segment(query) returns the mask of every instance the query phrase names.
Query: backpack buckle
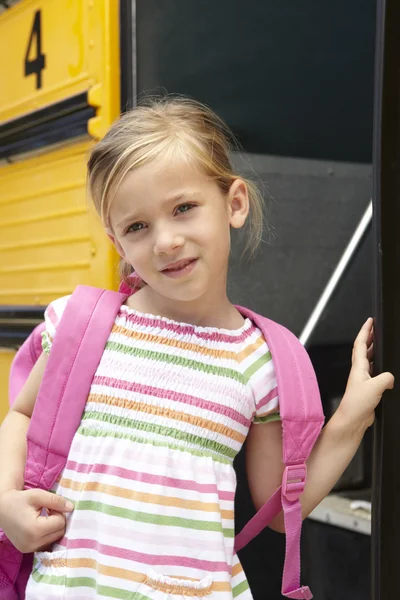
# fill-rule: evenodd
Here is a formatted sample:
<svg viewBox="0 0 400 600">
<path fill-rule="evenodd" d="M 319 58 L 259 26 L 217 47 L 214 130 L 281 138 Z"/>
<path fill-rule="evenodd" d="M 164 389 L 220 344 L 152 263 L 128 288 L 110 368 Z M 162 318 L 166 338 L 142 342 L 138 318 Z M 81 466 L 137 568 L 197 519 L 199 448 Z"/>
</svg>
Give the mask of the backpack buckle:
<svg viewBox="0 0 400 600">
<path fill-rule="evenodd" d="M 307 476 L 307 468 L 305 463 L 297 465 L 289 465 L 285 468 L 282 481 L 282 494 L 288 501 L 292 502 L 297 501 L 304 490 Z"/>
</svg>

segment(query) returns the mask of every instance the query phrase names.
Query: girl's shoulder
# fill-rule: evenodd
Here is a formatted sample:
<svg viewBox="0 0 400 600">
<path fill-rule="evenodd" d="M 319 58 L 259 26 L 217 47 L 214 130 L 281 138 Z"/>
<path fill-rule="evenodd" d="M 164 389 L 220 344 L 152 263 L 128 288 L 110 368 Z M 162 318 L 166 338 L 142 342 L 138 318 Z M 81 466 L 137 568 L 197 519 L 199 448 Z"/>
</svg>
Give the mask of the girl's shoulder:
<svg viewBox="0 0 400 600">
<path fill-rule="evenodd" d="M 43 340 L 42 344 L 44 352 L 49 353 L 58 325 L 60 322 L 71 295 L 67 295 L 51 302 L 47 307 L 44 314 L 45 330 L 42 335 Z"/>
<path fill-rule="evenodd" d="M 44 315 L 46 324 L 46 328 L 49 327 L 55 330 L 57 327 L 61 319 L 65 309 L 71 296 L 72 295 L 68 295 L 57 299 L 51 302 L 46 309 Z"/>
<path fill-rule="evenodd" d="M 255 313 L 247 310 L 246 321 L 251 323 L 248 329 L 248 335 L 238 356 L 242 373 L 247 384 L 250 387 L 255 407 L 253 418 L 253 423 L 264 423 L 275 420 L 279 420 L 279 400 L 275 369 L 272 354 L 266 338 L 264 334 L 260 315 L 256 315 L 257 319 L 252 318 Z"/>
</svg>

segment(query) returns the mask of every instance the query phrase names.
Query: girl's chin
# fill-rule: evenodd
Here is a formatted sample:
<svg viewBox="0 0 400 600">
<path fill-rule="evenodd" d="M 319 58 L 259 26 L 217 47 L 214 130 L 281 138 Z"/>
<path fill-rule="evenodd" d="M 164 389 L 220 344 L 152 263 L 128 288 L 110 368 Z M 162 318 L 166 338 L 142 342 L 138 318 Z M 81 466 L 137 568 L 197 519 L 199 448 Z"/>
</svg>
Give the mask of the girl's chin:
<svg viewBox="0 0 400 600">
<path fill-rule="evenodd" d="M 176 282 L 174 280 L 171 285 L 157 286 L 157 289 L 153 288 L 153 289 L 158 295 L 163 297 L 171 301 L 178 302 L 194 302 L 205 296 L 206 291 L 203 286 L 193 285 L 193 283 L 184 285 L 172 285 Z"/>
</svg>

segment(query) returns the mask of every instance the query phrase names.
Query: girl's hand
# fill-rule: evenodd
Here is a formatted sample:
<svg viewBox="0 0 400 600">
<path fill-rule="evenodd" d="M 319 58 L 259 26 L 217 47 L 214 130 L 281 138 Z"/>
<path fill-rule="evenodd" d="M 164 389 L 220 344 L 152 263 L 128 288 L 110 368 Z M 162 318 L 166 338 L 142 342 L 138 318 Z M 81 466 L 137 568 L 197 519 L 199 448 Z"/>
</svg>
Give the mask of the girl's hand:
<svg viewBox="0 0 400 600">
<path fill-rule="evenodd" d="M 371 377 L 373 353 L 373 319 L 369 318 L 362 327 L 355 341 L 352 356 L 352 365 L 345 393 L 337 411 L 346 421 L 349 426 L 362 433 L 373 424 L 375 416 L 375 410 L 381 399 L 383 392 L 394 387 L 394 376 L 390 373 L 386 372 L 374 377 Z"/>
<path fill-rule="evenodd" d="M 65 532 L 66 521 L 64 513 L 73 511 L 73 505 L 60 496 L 40 489 L 31 489 L 29 490 L 10 490 L 2 493 L 0 497 L 0 525 L 11 542 L 19 551 L 24 553 L 38 551 L 46 548 L 54 542 L 62 538 Z M 44 512 L 48 516 L 43 516 Z"/>
</svg>

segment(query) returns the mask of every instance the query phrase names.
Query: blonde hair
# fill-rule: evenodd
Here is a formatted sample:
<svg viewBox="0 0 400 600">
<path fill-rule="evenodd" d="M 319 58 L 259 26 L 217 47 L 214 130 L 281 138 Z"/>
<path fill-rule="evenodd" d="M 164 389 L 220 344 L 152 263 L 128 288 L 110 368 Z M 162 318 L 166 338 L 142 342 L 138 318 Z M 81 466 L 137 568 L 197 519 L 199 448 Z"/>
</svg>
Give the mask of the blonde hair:
<svg viewBox="0 0 400 600">
<path fill-rule="evenodd" d="M 263 200 L 260 191 L 253 182 L 240 176 L 234 172 L 230 159 L 230 152 L 238 147 L 236 140 L 228 127 L 211 109 L 199 102 L 185 97 L 167 97 L 152 99 L 124 114 L 111 127 L 103 139 L 93 148 L 88 163 L 88 188 L 95 207 L 105 226 L 109 226 L 109 215 L 111 203 L 125 175 L 131 170 L 139 167 L 161 156 L 168 160 L 178 148 L 187 160 L 194 161 L 202 168 L 206 175 L 215 181 L 223 194 L 227 194 L 233 181 L 239 177 L 247 184 L 250 208 L 249 223 L 245 252 L 252 254 L 256 251 L 262 238 L 263 222 Z M 125 281 L 133 271 L 132 267 L 123 260 L 120 271 L 122 277 Z"/>
</svg>

